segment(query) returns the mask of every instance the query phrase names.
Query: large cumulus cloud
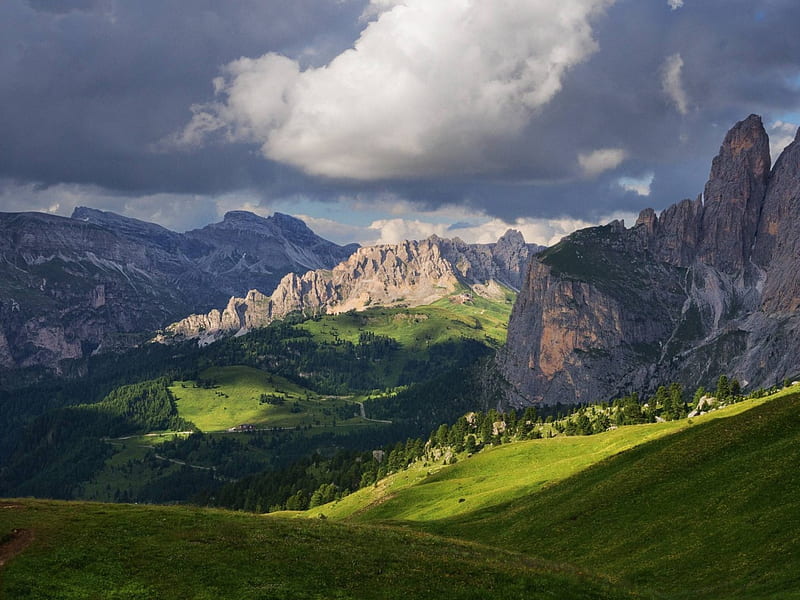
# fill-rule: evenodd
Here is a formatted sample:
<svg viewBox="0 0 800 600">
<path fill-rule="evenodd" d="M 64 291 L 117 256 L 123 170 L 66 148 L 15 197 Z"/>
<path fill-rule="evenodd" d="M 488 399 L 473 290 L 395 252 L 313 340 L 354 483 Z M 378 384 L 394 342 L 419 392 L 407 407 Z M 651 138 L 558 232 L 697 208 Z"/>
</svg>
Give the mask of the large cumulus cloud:
<svg viewBox="0 0 800 600">
<path fill-rule="evenodd" d="M 220 102 L 196 108 L 192 121 L 175 140 L 181 144 L 197 144 L 208 134 L 223 131 L 227 139 L 259 142 L 266 158 L 291 164 L 313 175 L 366 180 L 489 172 L 506 168 L 493 160 L 492 147 L 519 136 L 533 114 L 559 94 L 565 73 L 599 48 L 592 36 L 592 22 L 613 0 L 506 0 L 500 3 L 477 0 L 373 0 L 367 12 L 371 19 L 354 45 L 323 66 L 302 69 L 297 61 L 271 52 L 255 59 L 243 58 L 229 63 L 215 85 Z"/>
</svg>

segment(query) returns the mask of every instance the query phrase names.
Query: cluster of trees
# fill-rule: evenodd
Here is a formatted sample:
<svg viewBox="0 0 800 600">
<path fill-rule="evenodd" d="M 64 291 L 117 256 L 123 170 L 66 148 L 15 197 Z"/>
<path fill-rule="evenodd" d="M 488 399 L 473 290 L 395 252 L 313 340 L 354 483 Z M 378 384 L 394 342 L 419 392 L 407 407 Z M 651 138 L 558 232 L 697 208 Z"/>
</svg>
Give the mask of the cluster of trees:
<svg viewBox="0 0 800 600">
<path fill-rule="evenodd" d="M 194 387 L 202 389 L 212 389 L 218 386 L 218 382 L 213 379 L 206 379 L 198 377 L 194 378 L 195 384 L 194 382 Z"/>
<path fill-rule="evenodd" d="M 353 350 L 356 357 L 360 360 L 365 360 L 378 361 L 391 358 L 396 351 L 400 349 L 400 344 L 394 339 L 390 337 L 379 335 L 369 331 L 364 331 L 359 334 L 359 343 L 353 346 Z"/>
<path fill-rule="evenodd" d="M 423 352 L 407 351 L 393 338 L 366 331 L 360 333 L 358 342 L 354 343 L 337 337 L 332 341 L 322 341 L 314 338 L 308 330 L 284 321 L 259 329 L 239 338 L 228 338 L 205 348 L 198 366 L 246 365 L 264 369 L 324 394 L 340 395 L 406 385 L 428 380 L 432 373 L 440 373 L 470 365 L 477 359 L 492 352 L 488 345 L 469 339 L 458 339 L 430 345 Z"/>
<path fill-rule="evenodd" d="M 468 344 L 475 352 L 466 364 L 453 368 L 436 371 L 431 370 L 426 378 L 398 390 L 394 394 L 367 399 L 364 403 L 367 414 L 372 418 L 411 423 L 416 426 L 418 434 L 436 427 L 442 423 L 452 423 L 461 415 L 472 410 L 483 408 L 488 401 L 482 395 L 481 370 L 487 353 L 479 349 L 476 345 Z M 431 373 L 440 373 L 432 377 Z"/>
<path fill-rule="evenodd" d="M 50 411 L 36 418 L 25 427 L 23 434 L 0 473 L 0 496 L 31 495 L 70 499 L 80 488 L 80 484 L 103 466 L 114 450 L 100 439 L 165 429 L 184 430 L 193 428 L 192 424 L 179 417 L 175 401 L 168 389 L 170 379 L 163 377 L 158 379 L 120 387 L 112 391 L 100 402 L 65 407 Z"/>
<path fill-rule="evenodd" d="M 168 388 L 170 381 L 163 377 L 158 379 L 120 387 L 111 392 L 99 403 L 85 406 L 86 410 L 94 410 L 113 418 L 118 425 L 103 434 L 110 436 L 132 433 L 165 430 L 182 431 L 196 429 L 194 425 L 179 416 L 175 400 Z"/>
<path fill-rule="evenodd" d="M 185 375 L 195 369 L 197 358 L 201 350 L 193 342 L 170 347 L 153 344 L 148 344 L 137 349 L 122 353 L 102 353 L 76 362 L 75 369 L 84 371 L 82 377 L 68 378 L 43 373 L 36 369 L 13 371 L 4 376 L 0 371 L 0 456 L 7 457 L 14 453 L 26 434 L 26 429 L 39 417 L 66 407 L 99 402 L 111 392 L 120 386 L 158 378 L 164 376 L 171 380 L 188 379 Z"/>
<path fill-rule="evenodd" d="M 276 394 L 270 394 L 262 393 L 259 398 L 259 404 L 268 404 L 277 406 L 281 406 L 285 404 L 286 399 L 284 396 Z"/>
<path fill-rule="evenodd" d="M 714 395 L 719 401 L 726 401 L 738 399 L 741 395 L 741 387 L 739 381 L 736 379 L 730 379 L 724 374 L 719 377 Z"/>
</svg>

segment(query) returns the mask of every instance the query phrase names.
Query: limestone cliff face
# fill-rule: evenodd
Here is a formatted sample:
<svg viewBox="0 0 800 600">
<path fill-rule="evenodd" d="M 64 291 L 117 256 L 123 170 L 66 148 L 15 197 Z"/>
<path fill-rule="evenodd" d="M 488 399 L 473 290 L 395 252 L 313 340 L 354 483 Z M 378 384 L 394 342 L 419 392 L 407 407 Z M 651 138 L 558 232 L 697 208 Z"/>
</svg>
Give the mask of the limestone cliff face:
<svg viewBox="0 0 800 600">
<path fill-rule="evenodd" d="M 768 137 L 759 116 L 753 115 L 738 123 L 728 132 L 718 155 L 714 158 L 708 182 L 705 187 L 700 240 L 697 259 L 724 272 L 731 273 L 739 271 L 748 263 L 758 227 L 767 188 L 771 163 Z"/>
<path fill-rule="evenodd" d="M 618 222 L 608 226 L 581 231 L 531 260 L 525 287 L 521 290 L 511 316 L 507 344 L 499 359 L 507 379 L 513 383 L 509 398 L 512 404 L 521 406 L 533 403 L 586 402 L 596 399 L 599 392 L 609 392 L 640 384 L 648 378 L 650 363 L 662 354 L 664 341 L 682 314 L 684 300 L 685 270 L 665 263 L 650 263 L 640 258 L 641 243 Z M 619 377 L 619 364 L 629 365 L 623 377 Z"/>
<path fill-rule="evenodd" d="M 310 267 L 331 267 L 351 254 L 355 247 L 341 247 L 318 237 L 299 220 L 280 214 L 266 219 L 242 212 L 229 213 L 222 222 L 188 234 L 179 234 L 153 224 L 87 208 L 77 208 L 71 219 L 36 213 L 0 213 L 0 369 L 39 366 L 60 370 L 65 360 L 78 359 L 96 351 L 112 350 L 145 342 L 155 330 L 187 314 L 208 310 L 234 295 L 244 295 L 247 290 L 262 285 L 275 286 L 288 271 L 305 272 Z M 232 312 L 220 311 L 220 323 L 232 324 L 237 308 L 231 307 Z"/>
<path fill-rule="evenodd" d="M 313 314 L 333 314 L 375 306 L 419 306 L 429 304 L 454 292 L 462 286 L 472 287 L 476 292 L 490 295 L 502 285 L 513 288 L 518 286 L 522 272 L 531 255 L 538 247 L 527 245 L 519 232 L 509 231 L 495 244 L 467 244 L 458 239 L 448 240 L 434 236 L 422 241 L 405 241 L 399 244 L 383 245 L 359 248 L 347 259 L 330 270 L 313 270 L 302 275 L 290 274 L 284 277 L 268 298 L 252 290 L 246 299 L 231 298 L 225 311 L 214 310 L 206 315 L 193 315 L 169 326 L 157 339 L 163 341 L 197 338 L 202 343 L 236 332 L 243 332 L 254 327 L 263 326 L 294 313 Z M 233 306 L 238 307 L 238 317 L 234 318 Z M 251 301 L 250 297 L 259 297 L 259 302 Z M 232 317 L 225 319 L 226 311 Z"/>
<path fill-rule="evenodd" d="M 796 313 L 800 306 L 800 131 L 797 137 L 784 151 L 776 162 L 771 178 L 762 213 L 754 253 L 755 261 L 768 271 L 763 297 L 765 312 Z"/>
<path fill-rule="evenodd" d="M 800 324 L 800 154 L 797 140 L 785 150 L 770 173 L 767 136 L 759 118 L 752 115 L 732 128 L 714 161 L 703 197 L 678 203 L 657 214 L 651 209 L 643 210 L 633 228 L 627 230 L 619 223 L 577 232 L 534 258 L 511 317 L 507 345 L 497 362 L 508 383 L 507 402 L 519 406 L 535 403 L 570 403 L 607 400 L 629 391 L 651 392 L 660 383 L 677 380 L 689 386 L 708 385 L 724 372 L 752 386 L 769 385 L 800 372 L 800 355 L 793 349 Z"/>
</svg>

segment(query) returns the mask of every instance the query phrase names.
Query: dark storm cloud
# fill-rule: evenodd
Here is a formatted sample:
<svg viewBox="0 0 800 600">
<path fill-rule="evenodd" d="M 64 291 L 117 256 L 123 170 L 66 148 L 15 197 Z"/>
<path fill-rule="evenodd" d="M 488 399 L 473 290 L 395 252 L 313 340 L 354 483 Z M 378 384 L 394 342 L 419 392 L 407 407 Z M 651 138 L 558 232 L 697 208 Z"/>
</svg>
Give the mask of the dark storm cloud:
<svg viewBox="0 0 800 600">
<path fill-rule="evenodd" d="M 88 12 L 97 11 L 110 11 L 112 0 L 27 0 L 30 7 L 37 11 L 59 14 L 65 14 L 74 11 L 84 11 Z"/>
<path fill-rule="evenodd" d="M 531 210 L 551 215 L 563 210 L 572 215 L 607 214 L 616 209 L 628 210 L 648 204 L 659 208 L 701 192 L 713 158 L 728 128 L 751 113 L 763 114 L 766 126 L 784 112 L 800 108 L 800 94 L 791 79 L 800 73 L 800 36 L 795 35 L 795 25 L 800 22 L 800 4 L 792 2 L 762 2 L 719 0 L 687 1 L 684 7 L 672 12 L 665 2 L 620 1 L 594 29 L 601 50 L 568 74 L 562 93 L 531 122 L 526 133 L 527 141 L 505 151 L 516 156 L 517 174 L 524 178 L 527 160 L 533 156 L 528 175 L 558 180 L 574 174 L 576 150 L 609 147 L 623 147 L 631 158 L 613 173 L 638 176 L 650 171 L 655 173 L 650 199 L 622 193 L 605 178 L 600 178 L 594 188 L 584 183 L 563 187 L 543 186 L 530 194 Z M 688 101 L 687 113 L 682 115 L 664 92 L 662 76 L 666 59 L 679 54 L 683 63 L 681 74 Z M 495 205 L 507 218 L 524 209 L 524 200 L 519 199 L 504 206 Z M 541 160 L 542 151 L 549 152 L 549 159 Z"/>
<path fill-rule="evenodd" d="M 320 54 L 307 54 L 307 60 L 324 60 L 350 42 L 360 9 L 357 3 L 243 0 L 220 2 L 202 1 L 73 2 L 4 0 L 0 5 L 0 140 L 0 177 L 54 184 L 61 182 L 94 183 L 111 189 L 131 191 L 177 191 L 197 193 L 221 191 L 243 186 L 272 184 L 277 179 L 294 179 L 291 172 L 256 159 L 250 149 L 243 146 L 211 149 L 193 154 L 156 155 L 149 146 L 185 123 L 192 103 L 209 95 L 212 81 L 222 65 L 241 56 L 273 51 L 297 54 L 313 48 Z"/>
<path fill-rule="evenodd" d="M 763 114 L 767 126 L 785 113 L 800 112 L 800 36 L 796 35 L 800 5 L 794 1 L 685 0 L 683 7 L 673 11 L 666 0 L 621 0 L 590 22 L 598 47 L 564 71 L 559 92 L 532 113 L 521 135 L 477 138 L 475 156 L 491 158 L 492 168 L 483 173 L 458 169 L 458 162 L 441 161 L 444 170 L 417 177 L 390 176 L 372 181 L 319 178 L 263 157 L 257 143 L 210 143 L 201 148 L 153 152 L 154 145 L 182 129 L 191 117 L 190 106 L 214 101 L 212 80 L 239 57 L 258 58 L 271 51 L 299 61 L 299 68 L 324 65 L 354 43 L 365 23 L 358 21 L 367 0 L 227 1 L 2 0 L 0 10 L 0 179 L 49 185 L 80 183 L 127 195 L 163 193 L 213 195 L 244 189 L 256 190 L 265 197 L 287 197 L 295 194 L 326 201 L 349 195 L 396 194 L 429 209 L 454 202 L 510 221 L 519 216 L 599 218 L 619 211 L 634 212 L 647 205 L 659 208 L 700 192 L 726 128 L 753 112 Z M 619 177 L 641 178 L 653 174 L 649 197 L 622 189 Z M 669 63 L 674 68 L 671 83 L 664 83 Z M 457 126 L 442 140 L 459 139 Z"/>
</svg>

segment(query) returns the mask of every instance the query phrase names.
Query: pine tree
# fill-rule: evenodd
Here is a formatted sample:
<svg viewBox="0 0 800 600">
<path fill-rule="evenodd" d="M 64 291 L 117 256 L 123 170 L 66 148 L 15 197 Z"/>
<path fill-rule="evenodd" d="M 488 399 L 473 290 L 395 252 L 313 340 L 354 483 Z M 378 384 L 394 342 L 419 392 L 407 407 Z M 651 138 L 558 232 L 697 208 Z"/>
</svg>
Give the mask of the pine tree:
<svg viewBox="0 0 800 600">
<path fill-rule="evenodd" d="M 717 383 L 716 394 L 716 398 L 721 401 L 727 399 L 730 394 L 730 386 L 728 378 L 726 375 L 720 375 Z"/>
</svg>

